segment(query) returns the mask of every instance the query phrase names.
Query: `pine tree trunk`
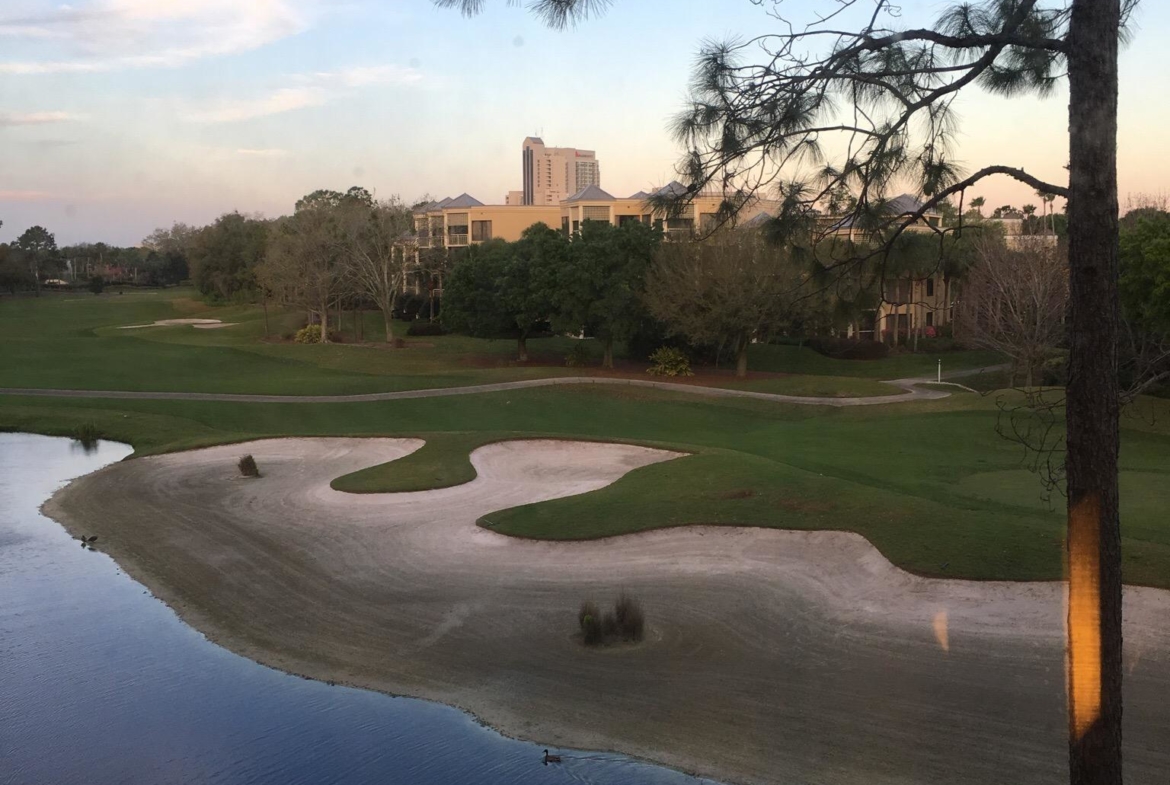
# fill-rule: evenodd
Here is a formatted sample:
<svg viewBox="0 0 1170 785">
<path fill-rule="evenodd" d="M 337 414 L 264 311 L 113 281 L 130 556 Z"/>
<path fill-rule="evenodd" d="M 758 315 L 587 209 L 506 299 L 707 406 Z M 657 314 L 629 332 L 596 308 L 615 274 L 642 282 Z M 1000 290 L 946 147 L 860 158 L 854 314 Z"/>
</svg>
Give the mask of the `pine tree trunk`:
<svg viewBox="0 0 1170 785">
<path fill-rule="evenodd" d="M 526 345 L 526 335 L 522 335 L 518 337 L 518 358 L 519 362 L 528 362 L 528 355 Z"/>
<path fill-rule="evenodd" d="M 612 337 L 607 337 L 604 341 L 603 368 L 607 369 L 611 369 L 614 367 L 613 360 L 613 344 L 614 342 Z"/>
<path fill-rule="evenodd" d="M 1070 308 L 1069 313 L 1069 378 L 1066 394 L 1067 418 L 1066 464 L 1068 507 L 1067 564 L 1069 584 L 1068 621 L 1068 697 L 1070 780 L 1073 785 L 1119 785 L 1122 781 L 1122 589 L 1118 483 L 1119 417 L 1117 346 L 1119 332 L 1117 179 L 1116 175 L 1119 0 L 1073 0 L 1066 47 L 1069 74 L 1070 196 L 1068 203 Z"/>
</svg>

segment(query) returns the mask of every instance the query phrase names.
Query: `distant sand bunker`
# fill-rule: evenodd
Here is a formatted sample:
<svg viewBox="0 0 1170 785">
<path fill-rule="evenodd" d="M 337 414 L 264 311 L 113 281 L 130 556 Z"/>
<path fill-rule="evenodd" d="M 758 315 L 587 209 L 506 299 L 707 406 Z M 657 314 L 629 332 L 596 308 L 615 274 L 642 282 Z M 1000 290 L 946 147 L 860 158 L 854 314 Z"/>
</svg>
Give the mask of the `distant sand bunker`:
<svg viewBox="0 0 1170 785">
<path fill-rule="evenodd" d="M 217 329 L 231 326 L 235 323 L 225 323 L 217 319 L 208 319 L 185 318 L 181 319 L 170 319 L 158 320 L 150 324 L 130 325 L 120 327 L 120 329 L 138 329 L 162 326 L 179 326 L 188 325 L 198 329 Z"/>
</svg>

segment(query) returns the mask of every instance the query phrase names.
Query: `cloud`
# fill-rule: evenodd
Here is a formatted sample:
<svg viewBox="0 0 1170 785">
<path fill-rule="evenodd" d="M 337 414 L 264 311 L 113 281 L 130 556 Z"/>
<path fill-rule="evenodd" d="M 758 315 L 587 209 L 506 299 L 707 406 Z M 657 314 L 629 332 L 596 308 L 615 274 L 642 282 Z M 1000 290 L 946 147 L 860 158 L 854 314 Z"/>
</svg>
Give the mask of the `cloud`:
<svg viewBox="0 0 1170 785">
<path fill-rule="evenodd" d="M 322 104 L 329 98 L 324 89 L 313 87 L 303 88 L 285 88 L 277 90 L 266 97 L 253 100 L 235 100 L 222 102 L 209 108 L 188 113 L 186 118 L 194 122 L 211 124 L 235 122 L 273 115 Z"/>
<path fill-rule="evenodd" d="M 54 198 L 53 194 L 44 191 L 26 190 L 0 190 L 0 202 L 41 201 Z"/>
<path fill-rule="evenodd" d="M 84 73 L 148 67 L 175 67 L 201 59 L 252 50 L 307 30 L 315 0 L 92 0 L 82 4 L 60 6 L 49 12 L 18 17 L 0 17 L 0 37 L 37 42 L 37 49 L 54 50 L 45 59 L 24 61 L 0 61 L 0 74 L 24 75 L 54 73 Z M 132 53 L 110 57 L 109 52 Z"/>
<path fill-rule="evenodd" d="M 31 125 L 40 125 L 75 121 L 77 117 L 68 113 L 59 111 L 49 112 L 17 113 L 6 113 L 0 112 L 0 128 Z"/>
<path fill-rule="evenodd" d="M 334 71 L 295 75 L 290 79 L 296 86 L 277 89 L 266 96 L 253 99 L 235 99 L 188 111 L 185 115 L 187 120 L 198 123 L 213 124 L 239 122 L 325 104 L 348 95 L 354 90 L 367 86 L 392 84 L 405 85 L 415 84 L 422 80 L 422 73 L 416 69 L 394 65 L 375 65 L 350 67 Z"/>
<path fill-rule="evenodd" d="M 422 81 L 422 73 L 414 68 L 395 65 L 379 65 L 377 66 L 361 66 L 351 67 L 331 72 L 320 72 L 312 75 L 311 79 L 329 84 L 337 84 L 347 87 L 358 87 L 377 84 L 410 84 Z"/>
<path fill-rule="evenodd" d="M 289 151 L 277 148 L 266 149 L 256 149 L 242 148 L 235 151 L 237 155 L 264 158 L 282 158 L 290 155 Z"/>
</svg>

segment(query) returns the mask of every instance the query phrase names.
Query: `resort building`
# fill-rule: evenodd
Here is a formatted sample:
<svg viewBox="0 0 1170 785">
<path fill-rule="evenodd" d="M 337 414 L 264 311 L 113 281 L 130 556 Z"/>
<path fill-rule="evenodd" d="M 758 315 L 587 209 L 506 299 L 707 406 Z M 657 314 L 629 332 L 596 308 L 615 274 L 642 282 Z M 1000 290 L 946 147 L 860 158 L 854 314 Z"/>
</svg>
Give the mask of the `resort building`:
<svg viewBox="0 0 1170 785">
<path fill-rule="evenodd" d="M 953 319 L 953 298 L 952 285 L 939 268 L 919 277 L 906 276 L 882 281 L 881 299 L 876 309 L 864 313 L 845 328 L 848 336 L 882 341 L 905 342 L 919 335 L 933 336 L 939 329 L 950 325 Z M 916 214 L 924 204 L 911 194 L 903 194 L 888 201 L 884 206 L 884 213 L 888 218 L 886 225 Z M 928 232 L 941 225 L 942 215 L 935 211 L 928 211 L 906 229 L 911 232 Z M 832 229 L 839 234 L 847 234 L 852 238 L 865 231 L 854 227 L 851 217 L 838 222 Z"/>
<path fill-rule="evenodd" d="M 497 238 L 509 241 L 519 240 L 525 229 L 540 222 L 569 234 L 579 231 L 582 222 L 589 220 L 604 222 L 619 226 L 631 221 L 639 221 L 648 225 L 660 225 L 668 239 L 684 239 L 698 232 L 705 234 L 717 228 L 718 210 L 723 198 L 718 195 L 700 195 L 691 199 L 677 215 L 652 207 L 654 197 L 685 194 L 685 187 L 676 181 L 651 193 L 639 192 L 625 198 L 617 198 L 591 183 L 554 205 L 486 205 L 466 193 L 422 206 L 414 212 L 418 248 L 460 248 Z M 775 210 L 774 203 L 758 200 L 742 209 L 737 219 L 738 223 L 748 222 Z"/>
</svg>

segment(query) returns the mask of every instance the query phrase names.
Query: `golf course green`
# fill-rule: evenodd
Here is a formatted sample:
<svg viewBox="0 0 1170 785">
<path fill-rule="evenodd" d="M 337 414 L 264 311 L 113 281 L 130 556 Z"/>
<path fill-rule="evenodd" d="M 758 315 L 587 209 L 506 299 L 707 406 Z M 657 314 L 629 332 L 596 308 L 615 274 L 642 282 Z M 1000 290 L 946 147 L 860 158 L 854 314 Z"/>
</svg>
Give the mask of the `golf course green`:
<svg viewBox="0 0 1170 785">
<path fill-rule="evenodd" d="M 427 446 L 402 460 L 339 477 L 333 488 L 353 492 L 410 491 L 461 484 L 476 476 L 468 456 L 477 447 L 495 441 L 531 437 L 621 441 L 687 452 L 686 458 L 641 468 L 601 491 L 490 513 L 481 524 L 520 537 L 585 539 L 695 523 L 857 531 L 894 563 L 922 575 L 1003 580 L 1060 580 L 1065 516 L 1059 489 L 1049 498 L 1020 446 L 996 433 L 1002 409 L 1017 400 L 1011 391 L 982 395 L 961 392 L 946 399 L 839 408 L 703 396 L 668 390 L 582 385 L 379 402 L 274 403 L 0 396 L 0 429 L 73 436 L 83 427 L 134 446 L 136 456 L 281 435 L 417 435 Z M 410 339 L 406 349 L 350 345 L 305 346 L 264 337 L 264 313 L 258 305 L 209 307 L 181 290 L 10 298 L 0 301 L 0 387 L 286 394 L 346 394 L 457 386 L 597 372 L 596 368 L 564 368 L 569 338 L 531 340 L 532 364 L 511 363 L 512 342 L 445 336 Z M 1122 511 L 1126 582 L 1170 589 L 1170 401 L 1143 397 L 1123 416 Z M 899 393 L 878 380 L 931 374 L 939 357 L 908 353 L 869 363 L 832 360 L 800 347 L 753 346 L 752 366 L 763 373 L 740 384 L 742 388 L 799 395 L 862 396 Z M 189 325 L 120 329 L 175 318 L 215 318 L 233 326 L 199 330 Z M 942 355 L 945 370 L 995 363 L 987 353 L 958 352 Z M 268 331 L 274 338 L 294 329 L 302 315 L 272 312 Z M 731 376 L 701 375 L 701 385 L 735 385 Z M 373 313 L 367 315 L 366 338 L 379 338 Z"/>
</svg>

